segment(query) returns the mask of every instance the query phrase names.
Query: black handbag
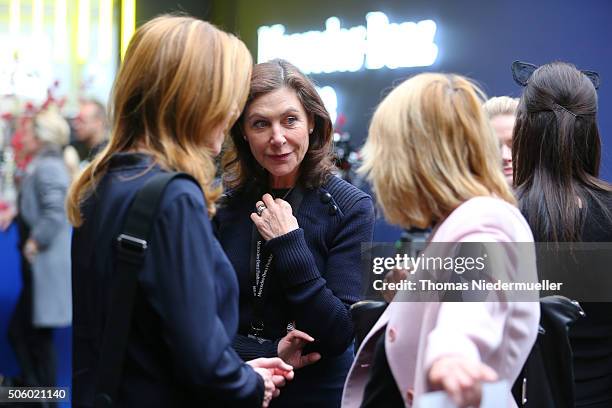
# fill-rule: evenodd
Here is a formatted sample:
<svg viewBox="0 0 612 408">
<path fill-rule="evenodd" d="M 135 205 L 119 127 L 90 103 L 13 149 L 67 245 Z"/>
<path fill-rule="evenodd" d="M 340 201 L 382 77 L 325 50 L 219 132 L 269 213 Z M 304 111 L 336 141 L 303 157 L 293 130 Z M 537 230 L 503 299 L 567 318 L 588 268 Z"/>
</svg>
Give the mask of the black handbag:
<svg viewBox="0 0 612 408">
<path fill-rule="evenodd" d="M 373 326 L 380 317 L 388 305 L 387 303 L 383 301 L 364 300 L 354 303 L 350 308 L 351 318 L 354 326 L 355 344 L 355 352 L 358 350 L 361 343 L 372 328 Z"/>
<path fill-rule="evenodd" d="M 512 390 L 513 395 L 519 407 L 532 408 L 574 408 L 574 382 L 572 353 L 569 338 L 569 329 L 579 318 L 585 315 L 579 303 L 562 296 L 549 296 L 540 299 L 540 325 L 537 339 L 518 378 L 514 384 Z"/>
</svg>

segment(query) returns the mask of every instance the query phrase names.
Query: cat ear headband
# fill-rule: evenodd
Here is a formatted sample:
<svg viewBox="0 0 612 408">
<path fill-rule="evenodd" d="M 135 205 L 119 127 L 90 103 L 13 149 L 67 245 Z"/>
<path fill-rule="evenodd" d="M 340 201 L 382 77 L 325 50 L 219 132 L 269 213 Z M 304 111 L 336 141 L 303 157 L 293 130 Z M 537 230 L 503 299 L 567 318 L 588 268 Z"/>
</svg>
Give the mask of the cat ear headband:
<svg viewBox="0 0 612 408">
<path fill-rule="evenodd" d="M 522 86 L 526 86 L 530 78 L 533 73 L 538 67 L 532 64 L 520 61 L 514 61 L 512 64 L 512 72 L 515 82 Z M 598 89 L 600 85 L 600 78 L 597 72 L 585 70 L 581 70 L 582 73 L 589 78 L 593 85 L 595 89 Z"/>
</svg>

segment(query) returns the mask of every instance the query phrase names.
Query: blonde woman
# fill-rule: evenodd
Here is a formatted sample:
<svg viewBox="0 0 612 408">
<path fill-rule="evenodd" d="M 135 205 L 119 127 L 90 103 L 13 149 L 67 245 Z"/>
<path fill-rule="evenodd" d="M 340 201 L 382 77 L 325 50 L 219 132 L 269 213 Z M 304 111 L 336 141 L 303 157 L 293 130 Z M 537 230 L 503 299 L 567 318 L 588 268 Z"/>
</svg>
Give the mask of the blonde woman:
<svg viewBox="0 0 612 408">
<path fill-rule="evenodd" d="M 22 142 L 24 154 L 33 157 L 27 168 L 21 183 L 18 207 L 17 224 L 19 228 L 23 287 L 8 329 L 8 336 L 21 369 L 20 376 L 13 381 L 14 386 L 55 386 L 56 356 L 53 344 L 53 329 L 71 325 L 70 278 L 70 228 L 64 207 L 69 181 L 68 171 L 62 159 L 62 147 L 68 143 L 69 126 L 65 119 L 55 110 L 45 110 L 33 116 L 31 129 L 23 133 Z"/>
<path fill-rule="evenodd" d="M 183 172 L 192 176 L 200 186 L 186 179 L 175 179 L 169 183 L 159 207 L 138 281 L 130 334 L 115 402 L 119 406 L 169 407 L 174 406 L 267 406 L 281 384 L 293 375 L 291 368 L 279 359 L 261 359 L 245 364 L 230 346 L 236 332 L 238 287 L 233 269 L 213 235 L 209 218 L 215 211 L 215 201 L 221 193 L 212 184 L 215 173 L 213 158 L 220 152 L 226 130 L 234 122 L 245 103 L 252 66 L 251 56 L 241 41 L 207 23 L 190 17 L 161 16 L 139 27 L 130 43 L 114 86 L 112 132 L 108 145 L 90 164 L 72 187 L 68 201 L 68 212 L 75 229 L 72 248 L 74 311 L 73 364 L 73 406 L 92 406 L 101 364 L 99 358 L 112 282 L 116 275 L 116 239 L 121 230 L 126 212 L 137 191 L 154 175 L 170 170 Z"/>
<path fill-rule="evenodd" d="M 503 172 L 506 179 L 509 185 L 513 186 L 512 146 L 512 137 L 519 100 L 517 98 L 513 98 L 506 96 L 494 97 L 489 99 L 484 103 L 483 107 L 488 117 L 495 134 L 498 138 L 501 152 Z"/>
<path fill-rule="evenodd" d="M 429 73 L 415 76 L 401 84 L 384 99 L 374 114 L 364 149 L 364 163 L 361 171 L 367 173 L 387 221 L 405 227 L 434 227 L 427 251 L 439 251 L 438 242 L 532 242 L 533 238 L 528 225 L 516 207 L 514 198 L 499 166 L 499 150 L 482 107 L 482 93 L 469 80 L 457 75 Z M 430 390 L 443 389 L 460 407 L 479 404 L 481 382 L 505 379 L 511 384 L 518 375 L 536 338 L 539 314 L 539 303 L 481 302 L 452 303 L 432 302 L 410 302 L 410 293 L 400 292 L 364 340 L 357 354 L 344 388 L 343 407 L 411 406 L 413 399 Z M 527 257 L 501 255 L 498 272 L 513 277 L 520 271 L 535 280 L 535 263 L 533 247 Z M 511 406 L 515 405 L 508 390 Z"/>
</svg>

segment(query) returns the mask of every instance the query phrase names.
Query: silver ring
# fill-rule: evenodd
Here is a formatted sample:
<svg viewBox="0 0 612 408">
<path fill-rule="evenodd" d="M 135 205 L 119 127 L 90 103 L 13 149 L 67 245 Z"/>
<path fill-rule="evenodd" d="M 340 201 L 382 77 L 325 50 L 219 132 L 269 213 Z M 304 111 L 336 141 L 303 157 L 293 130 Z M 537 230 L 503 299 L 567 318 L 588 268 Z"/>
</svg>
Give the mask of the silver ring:
<svg viewBox="0 0 612 408">
<path fill-rule="evenodd" d="M 260 216 L 261 216 L 264 210 L 268 208 L 264 205 L 266 204 L 261 204 L 256 207 L 256 211 L 259 217 Z"/>
</svg>

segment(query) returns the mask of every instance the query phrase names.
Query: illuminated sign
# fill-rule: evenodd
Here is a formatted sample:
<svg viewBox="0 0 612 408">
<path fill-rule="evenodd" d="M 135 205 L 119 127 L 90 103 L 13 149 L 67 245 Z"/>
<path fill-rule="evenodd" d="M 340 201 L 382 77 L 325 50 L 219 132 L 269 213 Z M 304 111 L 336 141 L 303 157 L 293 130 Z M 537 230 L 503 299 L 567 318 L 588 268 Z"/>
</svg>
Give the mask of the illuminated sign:
<svg viewBox="0 0 612 408">
<path fill-rule="evenodd" d="M 334 88 L 330 86 L 325 86 L 321 88 L 317 87 L 316 89 L 320 96 L 328 113 L 329 113 L 332 124 L 334 124 L 337 118 L 338 100 L 337 94 Z"/>
<path fill-rule="evenodd" d="M 430 66 L 435 62 L 438 55 L 438 47 L 434 42 L 437 25 L 433 20 L 425 20 L 417 22 L 390 23 L 388 17 L 383 12 L 371 12 L 366 15 L 366 27 L 361 25 L 348 28 L 341 28 L 340 20 L 336 17 L 331 17 L 326 20 L 325 31 L 310 31 L 303 33 L 285 34 L 285 27 L 281 25 L 263 26 L 258 29 L 258 62 L 264 62 L 274 58 L 282 58 L 290 61 L 306 73 L 354 72 L 364 68 L 370 69 Z"/>
</svg>

